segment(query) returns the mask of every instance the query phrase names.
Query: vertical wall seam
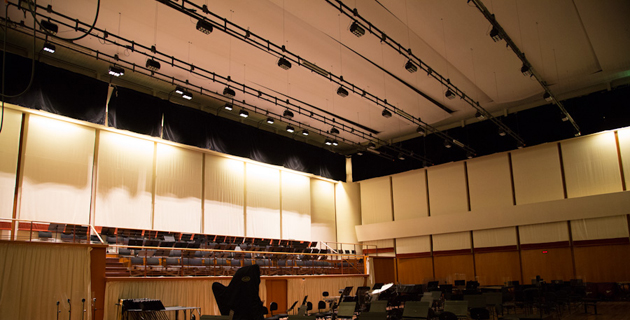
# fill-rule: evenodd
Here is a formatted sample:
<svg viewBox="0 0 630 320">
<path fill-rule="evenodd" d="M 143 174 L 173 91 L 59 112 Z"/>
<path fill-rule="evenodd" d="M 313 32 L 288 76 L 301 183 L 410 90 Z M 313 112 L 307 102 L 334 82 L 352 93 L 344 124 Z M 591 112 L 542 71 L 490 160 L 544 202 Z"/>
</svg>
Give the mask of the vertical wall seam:
<svg viewBox="0 0 630 320">
<path fill-rule="evenodd" d="M 517 205 L 516 200 L 515 184 L 514 177 L 513 169 L 512 156 L 511 152 L 508 152 L 508 161 L 510 174 L 510 178 L 512 191 L 512 195 L 513 205 L 515 206 Z"/>
<path fill-rule="evenodd" d="M 429 217 L 431 216 L 430 203 L 429 187 L 429 183 L 428 178 L 429 172 L 426 168 L 425 171 L 425 188 L 426 192 L 427 208 L 427 216 Z"/>
<path fill-rule="evenodd" d="M 567 222 L 568 233 L 569 235 L 569 241 L 571 256 L 571 260 L 573 276 L 572 279 L 576 279 L 576 273 L 577 275 L 576 268 L 575 257 L 572 233 L 571 222 L 569 219 Z"/>
<path fill-rule="evenodd" d="M 557 142 L 559 160 L 560 164 L 562 183 L 564 196 L 564 200 L 568 198 L 568 194 L 567 189 L 565 172 L 563 158 L 561 146 L 561 144 Z"/>
<path fill-rule="evenodd" d="M 151 213 L 151 217 L 150 221 L 152 230 L 155 230 L 155 202 L 157 186 L 157 142 L 154 142 L 153 166 L 152 171 L 152 200 Z"/>
<path fill-rule="evenodd" d="M 518 253 L 519 259 L 520 279 L 520 283 L 523 284 L 524 284 L 523 268 L 522 256 L 520 238 L 520 231 L 519 226 L 515 226 L 516 230 L 516 236 Z"/>
<path fill-rule="evenodd" d="M 617 151 L 619 167 L 620 171 L 620 175 L 622 187 L 622 191 L 626 191 L 626 185 L 625 176 L 622 159 L 620 144 L 617 130 L 615 130 L 614 133 Z"/>
<path fill-rule="evenodd" d="M 467 209 L 470 213 L 471 210 L 471 207 L 470 190 L 468 174 L 467 161 L 464 161 L 464 169 L 465 181 L 466 189 L 467 205 Z"/>
</svg>

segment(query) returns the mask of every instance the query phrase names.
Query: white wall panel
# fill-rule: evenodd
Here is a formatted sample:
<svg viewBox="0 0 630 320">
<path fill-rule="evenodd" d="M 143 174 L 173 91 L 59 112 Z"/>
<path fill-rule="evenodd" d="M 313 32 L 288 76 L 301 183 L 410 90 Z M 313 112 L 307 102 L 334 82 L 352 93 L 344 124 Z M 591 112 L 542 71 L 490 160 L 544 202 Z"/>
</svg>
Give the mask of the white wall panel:
<svg viewBox="0 0 630 320">
<path fill-rule="evenodd" d="M 452 250 L 471 249 L 471 241 L 470 232 L 465 231 L 463 232 L 450 233 L 433 235 L 433 251 L 447 251 Z"/>
<path fill-rule="evenodd" d="M 31 114 L 29 119 L 24 158 L 24 175 L 22 185 L 20 219 L 81 224 L 88 224 L 90 216 L 91 190 L 95 135 L 95 129 Z"/>
<path fill-rule="evenodd" d="M 501 153 L 499 154 L 491 155 L 478 158 L 467 161 L 467 166 L 471 211 L 475 211 L 493 208 L 513 206 L 512 186 L 509 159 L 507 153 Z"/>
<path fill-rule="evenodd" d="M 466 179 L 464 162 L 458 162 L 432 167 L 427 169 L 429 192 L 430 215 L 434 216 L 468 211 L 468 205 Z"/>
<path fill-rule="evenodd" d="M 422 253 L 431 252 L 431 245 L 430 236 L 421 236 L 419 237 L 399 238 L 395 240 L 396 246 L 396 254 L 415 253 Z"/>
<path fill-rule="evenodd" d="M 201 206 L 203 157 L 201 153 L 164 144 L 157 143 L 157 162 L 156 189 L 154 215 L 154 229 L 194 233 L 201 233 Z"/>
<path fill-rule="evenodd" d="M 153 172 L 154 142 L 119 134 L 100 130 L 97 182 L 97 191 L 95 207 L 95 224 L 99 226 L 151 229 L 153 182 Z"/>
<path fill-rule="evenodd" d="M 392 221 L 392 206 L 391 189 L 390 176 L 360 181 L 361 192 L 362 224 L 378 223 L 381 222 Z"/>
<path fill-rule="evenodd" d="M 420 169 L 398 174 L 392 176 L 393 199 L 394 211 L 394 220 L 401 220 L 428 216 L 428 202 L 426 189 L 426 169 Z"/>
<path fill-rule="evenodd" d="M 204 233 L 211 234 L 245 236 L 245 214 L 244 210 L 245 192 L 245 165 L 243 161 L 236 160 L 214 155 L 206 154 L 205 159 L 204 218 Z"/>
<path fill-rule="evenodd" d="M 282 212 L 281 216 L 282 230 L 282 238 L 286 239 L 307 240 L 311 240 L 311 203 L 310 180 L 308 177 L 286 171 L 281 171 L 282 193 Z"/>
<path fill-rule="evenodd" d="M 566 222 L 555 222 L 553 223 L 548 223 L 519 226 L 520 244 L 526 244 L 545 243 L 567 241 L 569 240 L 568 226 Z"/>
<path fill-rule="evenodd" d="M 473 246 L 476 248 L 492 247 L 511 246 L 517 245 L 517 235 L 515 227 L 510 227 L 506 228 L 501 228 L 481 230 L 477 230 L 473 231 Z"/>
<path fill-rule="evenodd" d="M 563 199 L 564 195 L 560 159 L 557 144 L 552 143 L 512 151 L 512 165 L 514 184 L 514 189 L 517 205 Z"/>
<path fill-rule="evenodd" d="M 626 238 L 629 236 L 627 215 L 622 215 L 620 216 L 614 216 L 610 217 L 587 219 L 571 220 L 572 240 L 577 241 L 603 239 L 622 238 Z"/>
<path fill-rule="evenodd" d="M 355 227 L 361 224 L 360 186 L 359 183 L 345 183 L 341 182 L 336 184 L 336 194 L 335 198 L 336 212 L 336 227 L 337 241 L 343 243 L 358 243 Z M 354 246 L 344 246 L 344 249 L 350 249 Z"/>
<path fill-rule="evenodd" d="M 250 163 L 246 163 L 246 236 L 250 237 L 273 238 L 281 238 L 280 225 L 280 173 L 278 169 L 257 165 Z"/>
<path fill-rule="evenodd" d="M 19 149 L 19 143 L 21 132 L 22 113 L 20 112 L 5 108 L 3 128 L 0 137 L 0 218 L 11 219 L 13 210 L 15 189 L 16 185 L 16 174 Z"/>
<path fill-rule="evenodd" d="M 335 184 L 331 182 L 312 178 L 310 184 L 311 182 L 311 240 L 324 241 L 337 241 L 336 235 L 335 210 Z"/>
<path fill-rule="evenodd" d="M 561 142 L 567 194 L 569 198 L 601 194 L 622 191 L 621 177 L 615 137 L 613 132 L 604 132 Z"/>
</svg>

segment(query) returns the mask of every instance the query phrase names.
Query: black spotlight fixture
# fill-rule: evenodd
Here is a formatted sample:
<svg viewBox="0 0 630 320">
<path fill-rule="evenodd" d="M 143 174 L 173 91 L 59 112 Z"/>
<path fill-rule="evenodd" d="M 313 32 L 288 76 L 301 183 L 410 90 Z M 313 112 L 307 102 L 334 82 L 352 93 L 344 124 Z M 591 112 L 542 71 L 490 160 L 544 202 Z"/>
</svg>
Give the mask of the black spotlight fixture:
<svg viewBox="0 0 630 320">
<path fill-rule="evenodd" d="M 532 76 L 532 73 L 530 67 L 524 63 L 520 70 L 524 76 Z"/>
<path fill-rule="evenodd" d="M 388 110 L 385 108 L 382 112 L 382 116 L 386 118 L 390 118 L 392 117 L 392 113 Z"/>
<path fill-rule="evenodd" d="M 248 111 L 247 111 L 243 109 L 242 108 L 239 112 L 239 116 L 245 118 L 247 118 L 249 116 Z"/>
<path fill-rule="evenodd" d="M 403 153 L 399 153 L 397 157 L 399 160 L 405 160 L 405 157 Z"/>
<path fill-rule="evenodd" d="M 52 35 L 53 35 L 57 34 L 58 30 L 58 25 L 46 20 L 41 20 L 40 25 L 40 29 Z"/>
<path fill-rule="evenodd" d="M 330 134 L 337 135 L 339 134 L 339 130 L 337 128 L 333 127 L 330 130 Z"/>
<path fill-rule="evenodd" d="M 291 64 L 288 60 L 283 57 L 281 57 L 278 61 L 277 65 L 281 68 L 285 70 L 287 70 L 291 68 Z"/>
<path fill-rule="evenodd" d="M 565 122 L 569 120 L 568 114 L 564 113 L 561 113 L 561 119 L 564 123 Z"/>
<path fill-rule="evenodd" d="M 205 34 L 209 34 L 213 31 L 213 27 L 211 23 L 205 20 L 199 19 L 196 25 L 196 29 L 204 33 Z"/>
<path fill-rule="evenodd" d="M 228 110 L 229 111 L 233 110 L 233 105 L 231 103 L 227 103 L 224 105 L 224 109 Z"/>
<path fill-rule="evenodd" d="M 426 133 L 423 127 L 422 126 L 418 126 L 416 129 L 416 132 L 421 136 L 425 136 L 426 134 Z"/>
<path fill-rule="evenodd" d="M 286 127 L 286 131 L 290 133 L 296 132 L 295 131 L 295 129 L 291 126 L 289 125 Z"/>
<path fill-rule="evenodd" d="M 309 135 L 309 131 L 307 129 L 303 129 L 305 130 L 302 130 L 302 135 L 307 136 Z"/>
<path fill-rule="evenodd" d="M 365 34 L 365 30 L 361 27 L 357 21 L 355 21 L 351 24 L 350 29 L 350 30 L 355 36 L 360 37 L 364 35 Z"/>
<path fill-rule="evenodd" d="M 292 119 L 294 116 L 293 112 L 287 109 L 286 109 L 283 114 L 283 117 L 288 119 Z"/>
<path fill-rule="evenodd" d="M 348 91 L 342 86 L 340 86 L 337 90 L 337 94 L 342 97 L 347 97 L 348 95 Z"/>
<path fill-rule="evenodd" d="M 274 124 L 275 120 L 273 118 L 269 117 L 268 117 L 266 121 L 268 124 Z"/>
<path fill-rule="evenodd" d="M 444 141 L 444 147 L 448 149 L 452 147 L 451 143 L 449 142 L 451 141 L 445 140 Z"/>
<path fill-rule="evenodd" d="M 161 66 L 159 62 L 152 59 L 147 59 L 146 64 L 146 68 L 152 71 L 156 71 L 160 69 Z"/>
<path fill-rule="evenodd" d="M 481 120 L 485 120 L 486 118 L 485 114 L 481 113 L 482 112 L 477 111 L 475 115 L 476 118 L 481 121 Z"/>
<path fill-rule="evenodd" d="M 112 66 L 110 66 L 108 72 L 108 74 L 116 77 L 120 77 L 120 76 L 124 75 L 124 69 L 120 67 Z"/>
<path fill-rule="evenodd" d="M 506 131 L 502 128 L 499 128 L 498 133 L 499 136 L 503 137 L 507 135 Z"/>
<path fill-rule="evenodd" d="M 408 72 L 412 73 L 417 72 L 418 69 L 416 65 L 410 60 L 405 64 L 405 68 Z"/>
<path fill-rule="evenodd" d="M 492 39 L 496 42 L 497 42 L 503 39 L 498 29 L 494 26 L 493 27 L 491 31 L 490 30 L 490 35 Z"/>
<path fill-rule="evenodd" d="M 372 150 L 376 149 L 376 147 L 375 143 L 371 142 L 369 142 L 367 147 L 369 148 L 367 149 L 372 149 Z"/>
<path fill-rule="evenodd" d="M 51 53 L 55 53 L 56 49 L 56 46 L 50 43 L 46 42 L 43 47 L 43 50 L 46 52 Z"/>
<path fill-rule="evenodd" d="M 224 95 L 230 98 L 234 98 L 235 96 L 235 91 L 229 87 L 225 87 L 223 91 L 223 95 Z"/>
<path fill-rule="evenodd" d="M 175 93 L 182 95 L 186 90 L 186 89 L 180 86 L 177 86 L 175 90 Z"/>
<path fill-rule="evenodd" d="M 547 92 L 545 92 L 543 96 L 544 100 L 548 102 L 552 102 L 554 100 L 552 96 Z"/>
<path fill-rule="evenodd" d="M 338 146 L 338 141 L 337 140 L 333 140 L 332 143 L 333 146 Z"/>
<path fill-rule="evenodd" d="M 325 142 L 326 145 L 332 145 L 332 140 L 328 139 L 326 139 Z"/>
<path fill-rule="evenodd" d="M 184 91 L 182 94 L 182 96 L 184 99 L 191 100 L 193 97 L 192 93 L 191 93 L 188 91 Z"/>
<path fill-rule="evenodd" d="M 454 92 L 452 92 L 449 88 L 445 94 L 445 97 L 451 100 L 455 98 L 456 96 Z"/>
<path fill-rule="evenodd" d="M 471 159 L 475 156 L 474 155 L 473 153 L 469 151 L 468 153 L 467 151 L 467 159 Z"/>
</svg>

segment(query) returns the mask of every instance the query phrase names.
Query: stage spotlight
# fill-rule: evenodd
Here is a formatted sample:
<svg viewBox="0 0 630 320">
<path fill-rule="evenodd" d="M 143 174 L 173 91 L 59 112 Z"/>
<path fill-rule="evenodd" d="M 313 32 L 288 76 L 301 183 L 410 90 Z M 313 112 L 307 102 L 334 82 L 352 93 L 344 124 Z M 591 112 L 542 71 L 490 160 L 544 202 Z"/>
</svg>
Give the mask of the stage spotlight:
<svg viewBox="0 0 630 320">
<path fill-rule="evenodd" d="M 455 98 L 456 97 L 455 93 L 453 93 L 449 88 L 445 94 L 445 97 L 451 100 Z"/>
<path fill-rule="evenodd" d="M 524 63 L 520 70 L 524 76 L 532 76 L 532 73 L 530 67 L 525 64 Z"/>
<path fill-rule="evenodd" d="M 475 115 L 476 118 L 481 121 L 481 120 L 485 120 L 486 118 L 485 114 L 481 113 L 482 112 L 477 111 Z"/>
<path fill-rule="evenodd" d="M 293 127 L 288 125 L 286 128 L 286 131 L 290 133 L 293 133 L 295 130 Z"/>
<path fill-rule="evenodd" d="M 285 70 L 287 70 L 291 68 L 291 64 L 288 60 L 283 57 L 279 59 L 277 65 L 281 68 Z"/>
<path fill-rule="evenodd" d="M 337 94 L 342 97 L 346 97 L 348 96 L 348 92 L 344 87 L 340 86 L 337 90 Z"/>
<path fill-rule="evenodd" d="M 338 141 L 337 140 L 333 140 L 332 143 L 333 146 L 338 146 Z"/>
<path fill-rule="evenodd" d="M 416 65 L 410 60 L 405 64 L 405 68 L 408 72 L 412 73 L 417 72 L 418 69 Z"/>
<path fill-rule="evenodd" d="M 543 96 L 544 100 L 548 102 L 552 102 L 554 100 L 552 96 L 547 92 L 545 92 L 545 94 Z"/>
<path fill-rule="evenodd" d="M 184 91 L 182 94 L 182 96 L 184 99 L 191 100 L 193 96 L 189 91 Z"/>
<path fill-rule="evenodd" d="M 50 34 L 53 35 L 57 34 L 58 30 L 58 25 L 46 20 L 41 20 L 40 25 L 40 29 L 43 31 L 45 31 Z"/>
<path fill-rule="evenodd" d="M 451 143 L 447 140 L 444 140 L 444 147 L 447 148 L 447 149 L 452 147 Z"/>
<path fill-rule="evenodd" d="M 288 119 L 292 119 L 294 116 L 293 112 L 287 109 L 286 109 L 283 114 L 283 117 Z"/>
<path fill-rule="evenodd" d="M 147 59 L 146 64 L 146 68 L 152 71 L 156 71 L 160 69 L 161 66 L 159 62 L 152 59 Z"/>
<path fill-rule="evenodd" d="M 268 124 L 274 124 L 275 120 L 273 118 L 269 117 L 268 117 L 266 121 Z"/>
<path fill-rule="evenodd" d="M 242 109 L 242 110 L 239 111 L 239 116 L 245 118 L 247 118 L 249 116 L 248 111 Z"/>
<path fill-rule="evenodd" d="M 355 21 L 351 24 L 350 29 L 350 30 L 355 36 L 360 37 L 364 35 L 365 34 L 365 30 L 361 27 L 357 21 Z"/>
<path fill-rule="evenodd" d="M 116 77 L 120 77 L 120 76 L 124 75 L 124 69 L 120 67 L 112 66 L 110 66 L 108 71 L 109 75 L 116 76 Z"/>
<path fill-rule="evenodd" d="M 175 93 L 182 95 L 186 90 L 186 89 L 180 86 L 177 86 L 175 90 Z"/>
<path fill-rule="evenodd" d="M 333 127 L 330 130 L 330 134 L 337 135 L 339 134 L 339 130 L 337 128 Z"/>
<path fill-rule="evenodd" d="M 56 49 L 55 45 L 54 45 L 50 43 L 46 42 L 43 47 L 43 50 L 49 53 L 55 53 Z"/>
<path fill-rule="evenodd" d="M 326 145 L 332 145 L 332 141 L 330 139 L 326 139 L 325 142 Z"/>
<path fill-rule="evenodd" d="M 234 98 L 235 96 L 235 91 L 229 87 L 225 87 L 223 91 L 223 95 L 224 95 L 230 98 Z"/>
<path fill-rule="evenodd" d="M 386 118 L 390 118 L 392 117 L 392 113 L 389 110 L 385 109 L 382 112 L 382 116 Z"/>
<path fill-rule="evenodd" d="M 421 136 L 425 136 L 426 134 L 426 133 L 422 126 L 418 126 L 416 130 L 417 133 Z"/>
<path fill-rule="evenodd" d="M 226 103 L 224 106 L 225 109 L 229 111 L 233 110 L 233 105 L 230 103 Z"/>
<path fill-rule="evenodd" d="M 490 31 L 490 35 L 492 39 L 496 42 L 497 42 L 503 39 L 497 28 L 493 26 L 492 30 Z"/>
<path fill-rule="evenodd" d="M 309 135 L 309 131 L 305 129 L 303 130 L 302 131 L 302 135 L 307 136 Z"/>
<path fill-rule="evenodd" d="M 209 34 L 213 31 L 213 27 L 211 23 L 205 20 L 203 20 L 199 19 L 196 25 L 196 29 L 204 33 L 205 34 Z"/>
</svg>

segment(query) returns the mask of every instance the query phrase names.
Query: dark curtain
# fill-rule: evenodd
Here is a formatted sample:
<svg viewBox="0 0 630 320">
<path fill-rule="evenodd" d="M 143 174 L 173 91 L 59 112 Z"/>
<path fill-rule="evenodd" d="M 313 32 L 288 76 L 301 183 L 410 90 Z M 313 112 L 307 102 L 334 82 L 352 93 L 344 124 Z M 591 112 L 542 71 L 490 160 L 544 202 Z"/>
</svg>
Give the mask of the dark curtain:
<svg viewBox="0 0 630 320">
<path fill-rule="evenodd" d="M 162 111 L 165 105 L 165 101 L 152 96 L 121 87 L 117 87 L 110 98 L 108 123 L 110 127 L 125 130 L 156 137 L 160 136 L 160 131 L 162 116 Z"/>
</svg>

